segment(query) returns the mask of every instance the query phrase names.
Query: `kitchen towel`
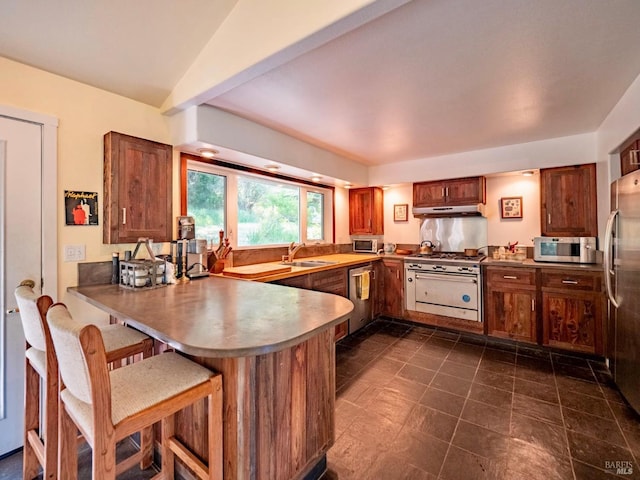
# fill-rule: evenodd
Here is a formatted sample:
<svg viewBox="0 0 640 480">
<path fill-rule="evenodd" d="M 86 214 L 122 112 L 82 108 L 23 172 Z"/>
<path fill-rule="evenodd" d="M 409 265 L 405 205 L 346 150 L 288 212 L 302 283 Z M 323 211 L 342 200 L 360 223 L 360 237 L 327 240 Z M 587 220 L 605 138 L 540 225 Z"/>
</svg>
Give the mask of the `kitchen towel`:
<svg viewBox="0 0 640 480">
<path fill-rule="evenodd" d="M 364 271 L 361 275 L 361 292 L 360 299 L 363 300 L 368 300 L 369 298 L 370 284 L 370 276 L 369 271 Z"/>
</svg>

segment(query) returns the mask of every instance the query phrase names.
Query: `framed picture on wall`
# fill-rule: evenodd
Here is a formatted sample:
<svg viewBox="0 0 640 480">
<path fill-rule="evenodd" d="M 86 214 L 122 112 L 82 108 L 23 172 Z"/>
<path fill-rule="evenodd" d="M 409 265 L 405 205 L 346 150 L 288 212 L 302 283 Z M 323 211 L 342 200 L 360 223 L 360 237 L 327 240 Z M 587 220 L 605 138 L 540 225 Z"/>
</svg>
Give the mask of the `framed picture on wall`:
<svg viewBox="0 0 640 480">
<path fill-rule="evenodd" d="M 394 207 L 394 221 L 397 222 L 404 221 L 408 221 L 408 204 L 395 204 Z"/>
<path fill-rule="evenodd" d="M 506 219 L 513 218 L 523 218 L 523 208 L 522 197 L 502 197 L 501 200 L 501 217 Z"/>
</svg>

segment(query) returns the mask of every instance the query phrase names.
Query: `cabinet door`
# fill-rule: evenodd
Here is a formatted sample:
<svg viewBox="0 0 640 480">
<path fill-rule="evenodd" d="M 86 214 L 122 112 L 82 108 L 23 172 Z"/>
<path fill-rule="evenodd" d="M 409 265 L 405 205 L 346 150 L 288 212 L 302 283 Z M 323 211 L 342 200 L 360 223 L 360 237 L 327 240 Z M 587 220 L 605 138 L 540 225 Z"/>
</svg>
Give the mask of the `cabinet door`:
<svg viewBox="0 0 640 480">
<path fill-rule="evenodd" d="M 403 318 L 404 310 L 404 261 L 384 259 L 382 263 L 382 275 L 383 295 L 382 314 L 395 318 Z"/>
<path fill-rule="evenodd" d="M 383 194 L 381 189 L 376 187 L 371 188 L 353 189 L 349 190 L 349 234 L 354 235 L 366 234 L 375 235 L 379 235 L 383 234 Z"/>
<path fill-rule="evenodd" d="M 536 290 L 522 290 L 504 287 L 493 287 L 489 288 L 485 296 L 486 304 L 485 314 L 487 323 L 488 334 L 496 336 L 535 343 L 537 339 L 536 328 Z"/>
<path fill-rule="evenodd" d="M 621 174 L 625 175 L 639 169 L 640 168 L 638 164 L 640 160 L 640 140 L 634 141 L 624 149 L 620 152 L 621 168 Z"/>
<path fill-rule="evenodd" d="M 167 145 L 109 131 L 104 138 L 104 211 L 103 242 L 108 244 L 121 243 L 136 243 L 140 237 L 148 237 L 157 242 L 169 242 L 172 238 L 172 147 Z"/>
<path fill-rule="evenodd" d="M 448 181 L 445 188 L 446 198 L 447 205 L 469 205 L 479 203 L 486 204 L 486 190 L 484 177 L 472 177 Z"/>
<path fill-rule="evenodd" d="M 596 164 L 578 166 L 564 167 L 541 170 L 541 230 L 543 236 L 597 236 L 596 195 Z"/>
<path fill-rule="evenodd" d="M 591 353 L 602 354 L 602 349 L 600 335 L 601 328 L 602 304 L 601 295 L 597 293 L 564 293 L 542 292 L 543 306 L 543 344 L 556 347 Z"/>
<path fill-rule="evenodd" d="M 414 183 L 413 188 L 413 206 L 418 207 L 424 207 L 444 205 L 446 200 L 446 188 L 444 182 L 426 182 L 422 183 Z"/>
</svg>

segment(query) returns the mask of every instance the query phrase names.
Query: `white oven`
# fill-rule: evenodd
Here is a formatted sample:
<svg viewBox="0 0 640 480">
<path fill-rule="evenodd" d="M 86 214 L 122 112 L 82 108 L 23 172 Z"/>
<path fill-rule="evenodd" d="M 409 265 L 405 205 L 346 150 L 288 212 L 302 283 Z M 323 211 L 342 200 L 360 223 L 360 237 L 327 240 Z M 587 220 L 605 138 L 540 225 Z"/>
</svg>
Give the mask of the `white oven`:
<svg viewBox="0 0 640 480">
<path fill-rule="evenodd" d="M 413 258 L 405 260 L 405 284 L 406 306 L 408 310 L 439 315 L 473 321 L 482 321 L 482 285 L 479 265 L 472 262 L 431 263 Z"/>
</svg>

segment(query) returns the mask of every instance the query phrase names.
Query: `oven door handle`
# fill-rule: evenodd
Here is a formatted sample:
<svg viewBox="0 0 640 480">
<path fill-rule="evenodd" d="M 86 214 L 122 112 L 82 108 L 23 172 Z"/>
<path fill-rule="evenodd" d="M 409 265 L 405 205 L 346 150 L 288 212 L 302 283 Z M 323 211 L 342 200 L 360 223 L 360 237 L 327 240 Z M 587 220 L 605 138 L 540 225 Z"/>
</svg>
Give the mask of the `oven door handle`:
<svg viewBox="0 0 640 480">
<path fill-rule="evenodd" d="M 416 274 L 415 277 L 416 279 L 439 280 L 461 283 L 472 283 L 477 284 L 477 279 L 466 276 L 461 275 L 441 274 Z"/>
</svg>

